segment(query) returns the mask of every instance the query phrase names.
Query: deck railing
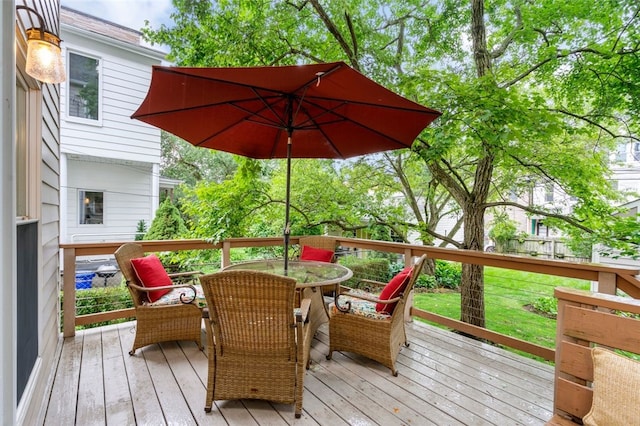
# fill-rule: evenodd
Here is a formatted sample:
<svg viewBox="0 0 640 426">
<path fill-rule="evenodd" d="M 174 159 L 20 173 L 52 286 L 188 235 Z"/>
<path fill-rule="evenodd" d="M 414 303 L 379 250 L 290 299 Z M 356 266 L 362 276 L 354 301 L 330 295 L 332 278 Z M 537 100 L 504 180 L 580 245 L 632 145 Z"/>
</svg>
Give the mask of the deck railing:
<svg viewBox="0 0 640 426">
<path fill-rule="evenodd" d="M 514 270 L 530 272 L 558 277 L 574 278 L 593 282 L 600 293 L 614 294 L 620 289 L 633 298 L 640 299 L 640 281 L 635 277 L 640 273 L 639 269 L 609 267 L 597 264 L 581 263 L 572 263 L 564 261 L 514 256 L 465 250 L 461 250 L 361 239 L 336 237 L 337 243 L 343 249 L 369 250 L 378 252 L 395 253 L 404 257 L 406 264 L 414 257 L 426 254 L 428 258 Z M 76 243 L 62 244 L 64 269 L 63 278 L 63 332 L 65 337 L 75 335 L 75 326 L 135 316 L 133 309 L 125 309 L 88 315 L 76 316 L 75 311 L 76 294 L 75 277 L 77 258 L 83 256 L 111 256 L 123 242 L 102 242 L 100 243 Z M 234 238 L 215 243 L 197 240 L 138 241 L 146 252 L 178 251 L 187 250 L 222 250 L 220 268 L 230 264 L 232 250 L 241 248 L 281 246 L 282 237 L 268 238 Z M 554 349 L 542 346 L 443 316 L 412 307 L 410 315 L 471 335 L 535 355 L 550 361 L 554 360 Z M 298 244 L 298 237 L 291 237 L 290 244 Z"/>
</svg>

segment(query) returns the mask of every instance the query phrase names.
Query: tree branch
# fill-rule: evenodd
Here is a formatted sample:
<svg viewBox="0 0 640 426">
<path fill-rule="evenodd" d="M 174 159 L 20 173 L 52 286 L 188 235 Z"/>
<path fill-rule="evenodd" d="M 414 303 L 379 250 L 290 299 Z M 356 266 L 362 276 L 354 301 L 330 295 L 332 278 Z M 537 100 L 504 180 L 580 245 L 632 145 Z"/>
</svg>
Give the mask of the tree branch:
<svg viewBox="0 0 640 426">
<path fill-rule="evenodd" d="M 514 202 L 504 201 L 499 202 L 492 202 L 484 204 L 485 208 L 490 208 L 494 207 L 507 206 L 514 207 L 530 213 L 537 214 L 547 217 L 561 220 L 585 232 L 590 234 L 594 232 L 594 231 L 587 227 L 581 224 L 580 221 L 570 216 L 565 215 L 551 212 L 529 206 L 524 205 Z"/>
<path fill-rule="evenodd" d="M 318 0 L 308 0 L 312 5 L 325 25 L 326 27 L 336 40 L 348 58 L 353 68 L 360 71 L 359 66 L 358 59 L 355 54 L 329 16 L 324 9 L 320 4 Z"/>
<path fill-rule="evenodd" d="M 588 117 L 579 115 L 563 109 L 550 109 L 549 111 L 561 113 L 586 122 L 598 128 L 613 138 L 617 139 L 622 138 L 630 139 L 636 141 L 640 141 L 640 137 L 635 136 L 630 134 L 626 135 L 620 135 L 615 133 L 604 126 L 589 118 Z"/>
<path fill-rule="evenodd" d="M 637 47 L 633 49 L 621 50 L 612 53 L 599 51 L 593 48 L 580 48 L 562 53 L 558 53 L 534 65 L 513 79 L 498 86 L 502 88 L 507 88 L 515 84 L 544 65 L 556 59 L 564 58 L 581 53 L 591 53 L 602 57 L 608 59 L 615 55 L 623 55 L 636 53 L 640 51 Z"/>
<path fill-rule="evenodd" d="M 514 38 L 518 31 L 520 31 L 524 27 L 521 14 L 520 7 L 516 6 L 514 10 L 516 18 L 516 24 L 513 29 L 505 38 L 502 42 L 497 48 L 490 52 L 490 56 L 493 60 L 503 55 L 506 50 L 513 41 Z"/>
</svg>

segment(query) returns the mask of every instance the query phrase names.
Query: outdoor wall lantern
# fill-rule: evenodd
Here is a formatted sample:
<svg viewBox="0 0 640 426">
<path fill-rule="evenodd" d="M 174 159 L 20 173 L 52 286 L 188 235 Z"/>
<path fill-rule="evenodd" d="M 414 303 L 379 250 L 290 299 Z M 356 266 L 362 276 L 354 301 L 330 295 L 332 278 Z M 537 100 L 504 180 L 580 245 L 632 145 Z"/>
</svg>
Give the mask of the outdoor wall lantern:
<svg viewBox="0 0 640 426">
<path fill-rule="evenodd" d="M 62 58 L 60 44 L 61 40 L 58 36 L 46 30 L 43 17 L 35 10 L 27 6 L 17 5 L 16 10 L 25 10 L 33 14 L 38 18 L 39 24 L 39 28 L 30 28 L 26 30 L 27 40 L 28 44 L 27 48 L 26 71 L 28 75 L 44 83 L 56 84 L 65 81 L 65 70 Z"/>
</svg>

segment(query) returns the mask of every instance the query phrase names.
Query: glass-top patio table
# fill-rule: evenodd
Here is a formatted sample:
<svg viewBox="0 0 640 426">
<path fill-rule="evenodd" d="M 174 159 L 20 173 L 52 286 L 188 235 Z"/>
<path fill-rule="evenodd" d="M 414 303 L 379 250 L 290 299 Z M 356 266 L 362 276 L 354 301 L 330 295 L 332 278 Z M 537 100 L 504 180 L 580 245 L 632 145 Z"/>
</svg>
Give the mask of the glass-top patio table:
<svg viewBox="0 0 640 426">
<path fill-rule="evenodd" d="M 344 266 L 334 263 L 310 261 L 289 261 L 286 275 L 298 281 L 296 287 L 301 290 L 301 297 L 311 299 L 310 318 L 311 335 L 315 334 L 319 326 L 328 321 L 329 315 L 324 301 L 322 289 L 317 287 L 334 286 L 337 292 L 339 283 L 346 281 L 353 276 L 353 272 Z M 265 259 L 254 261 L 243 262 L 227 266 L 222 270 L 251 270 L 271 273 L 284 276 L 284 260 Z"/>
<path fill-rule="evenodd" d="M 297 288 L 309 288 L 323 286 L 336 285 L 351 278 L 353 274 L 351 270 L 339 264 L 333 263 L 310 261 L 289 261 L 288 264 L 287 276 L 296 279 L 297 283 Z M 284 261 L 280 259 L 264 259 L 266 260 L 251 261 L 238 263 L 227 266 L 222 270 L 236 270 L 241 269 L 267 272 L 283 276 L 285 275 L 284 268 Z"/>
</svg>

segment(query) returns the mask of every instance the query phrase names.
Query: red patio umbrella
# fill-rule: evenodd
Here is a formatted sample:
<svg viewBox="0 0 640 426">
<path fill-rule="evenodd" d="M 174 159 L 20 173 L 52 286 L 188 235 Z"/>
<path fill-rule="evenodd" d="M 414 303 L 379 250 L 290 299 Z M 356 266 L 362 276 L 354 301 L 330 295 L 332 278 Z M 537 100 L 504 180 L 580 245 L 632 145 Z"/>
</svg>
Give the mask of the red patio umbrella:
<svg viewBox="0 0 640 426">
<path fill-rule="evenodd" d="M 149 90 L 145 99 L 132 117 L 165 130 L 195 145 L 228 152 L 258 159 L 287 158 L 287 173 L 284 234 L 285 262 L 288 256 L 289 228 L 290 170 L 291 158 L 320 158 L 341 159 L 383 151 L 410 147 L 419 133 L 441 114 L 398 95 L 366 77 L 342 62 L 309 65 L 230 68 L 194 68 L 154 66 Z"/>
</svg>

